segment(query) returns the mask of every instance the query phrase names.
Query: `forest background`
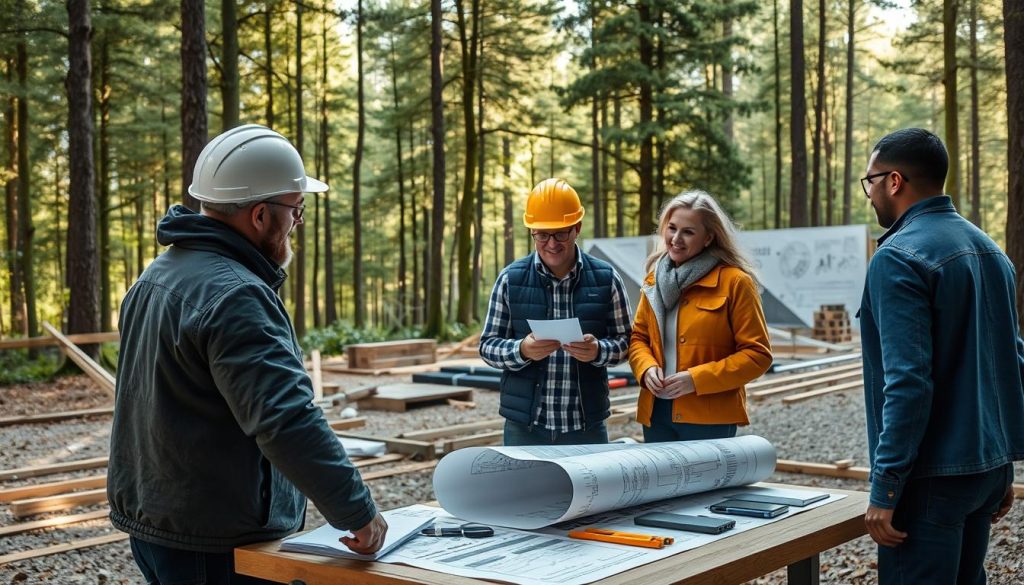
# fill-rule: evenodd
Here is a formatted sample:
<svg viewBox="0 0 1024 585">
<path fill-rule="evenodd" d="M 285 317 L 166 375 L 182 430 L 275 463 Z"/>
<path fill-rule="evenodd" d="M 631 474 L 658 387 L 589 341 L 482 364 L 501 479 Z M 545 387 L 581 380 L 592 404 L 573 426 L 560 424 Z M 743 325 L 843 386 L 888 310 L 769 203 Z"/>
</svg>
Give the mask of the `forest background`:
<svg viewBox="0 0 1024 585">
<path fill-rule="evenodd" d="M 258 1 L 0 0 L 0 185 L 4 185 L 0 331 L 3 336 L 36 336 L 45 320 L 73 333 L 112 330 L 121 296 L 160 249 L 153 228 L 171 204 L 184 203 L 194 160 L 210 136 L 242 123 L 261 123 L 279 130 L 301 150 L 310 173 L 332 185 L 328 193 L 306 196 L 305 223 L 295 231 L 296 254 L 283 295 L 305 346 L 337 353 L 345 343 L 420 335 L 458 339 L 477 328 L 497 272 L 533 246 L 521 221 L 526 192 L 537 182 L 552 175 L 568 180 L 585 200 L 584 239 L 651 234 L 660 204 L 684 189 L 705 189 L 721 200 L 744 230 L 861 223 L 880 229 L 858 183 L 872 146 L 885 133 L 908 125 L 929 128 L 947 141 L 952 163 L 947 189 L 961 213 L 990 233 L 1024 271 L 1024 0 L 806 0 L 578 0 L 272 0 Z"/>
</svg>

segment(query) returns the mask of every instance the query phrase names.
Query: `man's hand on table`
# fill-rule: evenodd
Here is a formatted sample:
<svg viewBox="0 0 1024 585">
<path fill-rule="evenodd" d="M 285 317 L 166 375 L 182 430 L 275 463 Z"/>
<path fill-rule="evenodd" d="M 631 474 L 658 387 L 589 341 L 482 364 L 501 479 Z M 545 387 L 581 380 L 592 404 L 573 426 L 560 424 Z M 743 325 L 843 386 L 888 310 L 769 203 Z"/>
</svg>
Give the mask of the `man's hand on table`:
<svg viewBox="0 0 1024 585">
<path fill-rule="evenodd" d="M 341 537 L 339 540 L 352 551 L 359 554 L 372 554 L 378 551 L 383 545 L 388 526 L 382 514 L 378 513 L 368 524 L 357 530 L 352 531 L 354 537 Z"/>
</svg>

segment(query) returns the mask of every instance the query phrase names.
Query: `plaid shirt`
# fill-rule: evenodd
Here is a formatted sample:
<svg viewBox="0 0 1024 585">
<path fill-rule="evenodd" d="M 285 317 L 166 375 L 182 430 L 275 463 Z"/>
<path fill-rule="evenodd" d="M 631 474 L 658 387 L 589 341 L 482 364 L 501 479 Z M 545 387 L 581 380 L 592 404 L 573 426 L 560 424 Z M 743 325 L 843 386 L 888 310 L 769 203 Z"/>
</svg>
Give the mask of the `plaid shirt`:
<svg viewBox="0 0 1024 585">
<path fill-rule="evenodd" d="M 585 423 L 580 395 L 577 361 L 562 348 L 549 355 L 547 366 L 547 383 L 542 392 L 542 399 L 532 424 L 562 433 L 583 430 Z M 480 343 L 480 356 L 491 367 L 519 371 L 533 362 L 523 357 L 520 351 L 521 339 L 514 339 L 508 295 L 508 271 L 501 271 L 492 291 Z M 631 328 L 629 301 L 620 276 L 614 272 L 609 317 L 615 323 L 609 325 L 609 337 L 597 340 L 599 347 L 597 358 L 591 363 L 595 366 L 605 367 L 619 364 L 626 358 Z M 538 255 L 534 254 L 534 268 L 553 283 L 552 319 L 573 318 L 573 291 L 579 279 L 582 265 L 581 253 L 577 245 L 575 267 L 562 279 L 556 278 L 541 261 Z"/>
</svg>

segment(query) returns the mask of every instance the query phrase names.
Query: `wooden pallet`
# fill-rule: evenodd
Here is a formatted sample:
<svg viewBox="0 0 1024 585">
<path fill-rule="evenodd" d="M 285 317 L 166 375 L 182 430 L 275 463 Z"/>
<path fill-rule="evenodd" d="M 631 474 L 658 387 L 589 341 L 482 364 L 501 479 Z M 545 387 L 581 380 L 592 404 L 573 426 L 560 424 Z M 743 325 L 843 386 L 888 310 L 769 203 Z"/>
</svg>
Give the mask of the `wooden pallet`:
<svg viewBox="0 0 1024 585">
<path fill-rule="evenodd" d="M 359 402 L 362 408 L 392 411 L 397 412 L 405 412 L 411 405 L 422 405 L 438 403 L 445 403 L 449 398 L 465 401 L 473 401 L 473 389 L 433 384 L 403 383 L 381 385 L 377 389 L 376 394 Z"/>
<path fill-rule="evenodd" d="M 812 338 L 831 343 L 844 343 L 852 340 L 852 332 L 849 313 L 843 305 L 822 305 L 820 310 L 814 312 L 814 325 Z"/>
<path fill-rule="evenodd" d="M 436 362 L 437 346 L 436 340 L 430 339 L 415 339 L 384 342 L 353 344 L 346 347 L 349 368 L 362 369 L 373 369 L 397 367 L 424 364 L 430 364 Z"/>
</svg>

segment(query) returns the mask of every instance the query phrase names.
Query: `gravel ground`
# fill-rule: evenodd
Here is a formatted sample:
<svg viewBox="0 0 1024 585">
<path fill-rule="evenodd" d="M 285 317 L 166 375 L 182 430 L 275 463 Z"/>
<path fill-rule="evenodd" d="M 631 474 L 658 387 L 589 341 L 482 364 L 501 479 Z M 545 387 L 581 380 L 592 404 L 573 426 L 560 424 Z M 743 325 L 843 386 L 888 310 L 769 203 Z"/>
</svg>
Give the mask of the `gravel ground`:
<svg viewBox="0 0 1024 585">
<path fill-rule="evenodd" d="M 777 447 L 779 458 L 813 462 L 829 462 L 840 459 L 855 459 L 857 465 L 868 465 L 861 391 L 846 391 L 787 406 L 777 399 L 751 403 L 752 425 L 740 431 L 764 436 Z M 0 427 L 0 469 L 84 459 L 107 454 L 110 418 L 102 416 L 58 423 Z M 143 583 L 125 541 L 0 566 L 0 585 L 47 583 L 72 584 L 126 584 Z M 0 417 L 109 405 L 109 397 L 83 376 L 63 378 L 52 383 L 0 387 Z M 361 432 L 382 436 L 418 429 L 426 429 L 496 417 L 497 392 L 475 390 L 476 409 L 461 410 L 445 405 L 419 407 L 404 413 L 361 411 L 368 420 Z M 1019 527 L 1024 523 L 1024 504 L 1018 502 L 1008 516 L 993 529 L 987 563 L 990 584 L 1018 585 L 1024 582 L 1024 548 Z M 821 554 L 822 584 L 875 584 L 875 547 L 866 536 Z M 0 539 L 0 555 L 114 533 L 106 519 L 54 529 L 39 530 Z M 373 481 L 370 487 L 380 507 L 387 509 L 433 499 L 429 470 Z M 865 491 L 865 482 L 816 476 L 776 473 L 769 481 Z M 337 382 L 349 388 L 365 384 L 409 380 L 407 376 L 380 377 L 328 375 L 324 382 Z M 4 488 L 96 474 L 96 470 L 3 483 Z M 613 426 L 610 431 L 612 438 L 640 434 L 638 423 Z M 786 583 L 785 571 L 777 571 L 751 582 L 764 585 Z M 0 506 L 0 527 L 17 523 L 6 506 Z M 318 512 L 310 506 L 306 526 L 315 526 L 324 522 Z M 1024 466 L 1017 465 L 1016 482 L 1024 481 Z M 75 510 L 74 514 L 103 508 L 99 505 Z M 612 394 L 630 393 L 634 390 L 621 389 Z M 56 513 L 30 519 L 61 515 Z M 337 408 L 329 415 L 337 417 Z"/>
</svg>

